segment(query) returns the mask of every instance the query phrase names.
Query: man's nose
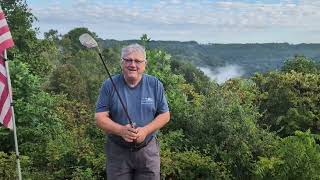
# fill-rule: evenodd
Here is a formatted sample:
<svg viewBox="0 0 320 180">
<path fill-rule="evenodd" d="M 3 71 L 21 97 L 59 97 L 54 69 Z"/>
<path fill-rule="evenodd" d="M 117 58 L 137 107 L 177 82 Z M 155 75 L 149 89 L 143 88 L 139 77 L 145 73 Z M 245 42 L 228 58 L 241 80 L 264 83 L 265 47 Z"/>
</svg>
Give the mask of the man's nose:
<svg viewBox="0 0 320 180">
<path fill-rule="evenodd" d="M 132 66 L 136 66 L 135 60 L 134 62 L 133 60 L 128 62 L 130 63 L 127 65 Z"/>
</svg>

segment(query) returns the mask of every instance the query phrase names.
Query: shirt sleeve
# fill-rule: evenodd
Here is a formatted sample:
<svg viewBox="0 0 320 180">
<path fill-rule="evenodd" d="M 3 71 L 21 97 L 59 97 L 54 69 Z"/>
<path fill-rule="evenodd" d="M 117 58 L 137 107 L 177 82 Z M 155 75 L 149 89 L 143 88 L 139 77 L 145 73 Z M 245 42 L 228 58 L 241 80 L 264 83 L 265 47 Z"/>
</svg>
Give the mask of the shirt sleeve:
<svg viewBox="0 0 320 180">
<path fill-rule="evenodd" d="M 156 110 L 158 115 L 159 114 L 164 113 L 169 111 L 168 103 L 165 95 L 163 84 L 158 80 L 157 83 L 157 110 Z"/>
<path fill-rule="evenodd" d="M 110 103 L 111 91 L 110 84 L 108 80 L 106 80 L 103 84 L 101 88 L 100 87 L 100 91 L 96 105 L 96 112 L 106 112 L 110 111 Z"/>
</svg>

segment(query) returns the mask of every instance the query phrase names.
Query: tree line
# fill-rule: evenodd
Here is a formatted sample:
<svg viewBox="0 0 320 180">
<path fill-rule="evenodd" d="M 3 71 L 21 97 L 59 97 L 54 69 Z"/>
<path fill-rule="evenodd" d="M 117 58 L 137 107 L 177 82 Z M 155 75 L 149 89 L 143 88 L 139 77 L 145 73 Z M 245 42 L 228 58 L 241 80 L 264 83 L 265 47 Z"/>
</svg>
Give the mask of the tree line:
<svg viewBox="0 0 320 180">
<path fill-rule="evenodd" d="M 218 67 L 233 64 L 240 65 L 243 69 L 247 78 L 258 72 L 264 73 L 276 69 L 280 70 L 283 65 L 284 60 L 292 59 L 295 55 L 303 55 L 318 61 L 320 58 L 320 44 L 308 44 L 304 43 L 300 44 L 276 43 L 262 43 L 240 44 L 216 44 L 212 43 L 208 44 L 200 44 L 194 41 L 181 42 L 179 41 L 158 41 L 150 40 L 147 45 L 149 49 L 160 49 L 172 55 L 173 59 L 183 62 L 189 62 L 197 66 L 204 67 L 208 67 L 213 70 Z M 131 40 L 119 41 L 111 39 L 104 40 L 100 38 L 100 42 L 103 47 L 108 48 L 118 46 L 122 46 L 129 43 L 138 42 L 140 40 Z"/>
</svg>

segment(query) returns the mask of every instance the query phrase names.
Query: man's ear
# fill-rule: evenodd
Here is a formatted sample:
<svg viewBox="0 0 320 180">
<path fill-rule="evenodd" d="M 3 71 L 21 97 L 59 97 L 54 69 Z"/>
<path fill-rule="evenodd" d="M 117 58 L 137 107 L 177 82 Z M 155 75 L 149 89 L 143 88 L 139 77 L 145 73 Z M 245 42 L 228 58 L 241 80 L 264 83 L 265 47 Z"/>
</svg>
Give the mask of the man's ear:
<svg viewBox="0 0 320 180">
<path fill-rule="evenodd" d="M 121 61 L 120 63 L 120 69 L 122 72 L 123 69 L 123 65 Z"/>
</svg>

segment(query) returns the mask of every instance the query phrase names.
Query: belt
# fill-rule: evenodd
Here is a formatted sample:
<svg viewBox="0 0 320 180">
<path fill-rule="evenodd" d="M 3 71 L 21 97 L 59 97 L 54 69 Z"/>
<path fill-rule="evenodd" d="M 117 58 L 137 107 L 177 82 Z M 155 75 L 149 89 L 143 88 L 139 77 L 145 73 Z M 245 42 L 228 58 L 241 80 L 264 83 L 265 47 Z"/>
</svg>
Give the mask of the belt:
<svg viewBox="0 0 320 180">
<path fill-rule="evenodd" d="M 119 141 L 113 140 L 111 137 L 110 139 L 113 143 L 123 148 L 130 150 L 131 152 L 135 152 L 138 151 L 148 145 L 152 140 L 153 139 L 155 138 L 153 137 L 151 138 L 147 141 L 145 141 L 141 143 L 137 144 L 139 143 L 135 143 L 133 142 L 131 143 Z"/>
</svg>

